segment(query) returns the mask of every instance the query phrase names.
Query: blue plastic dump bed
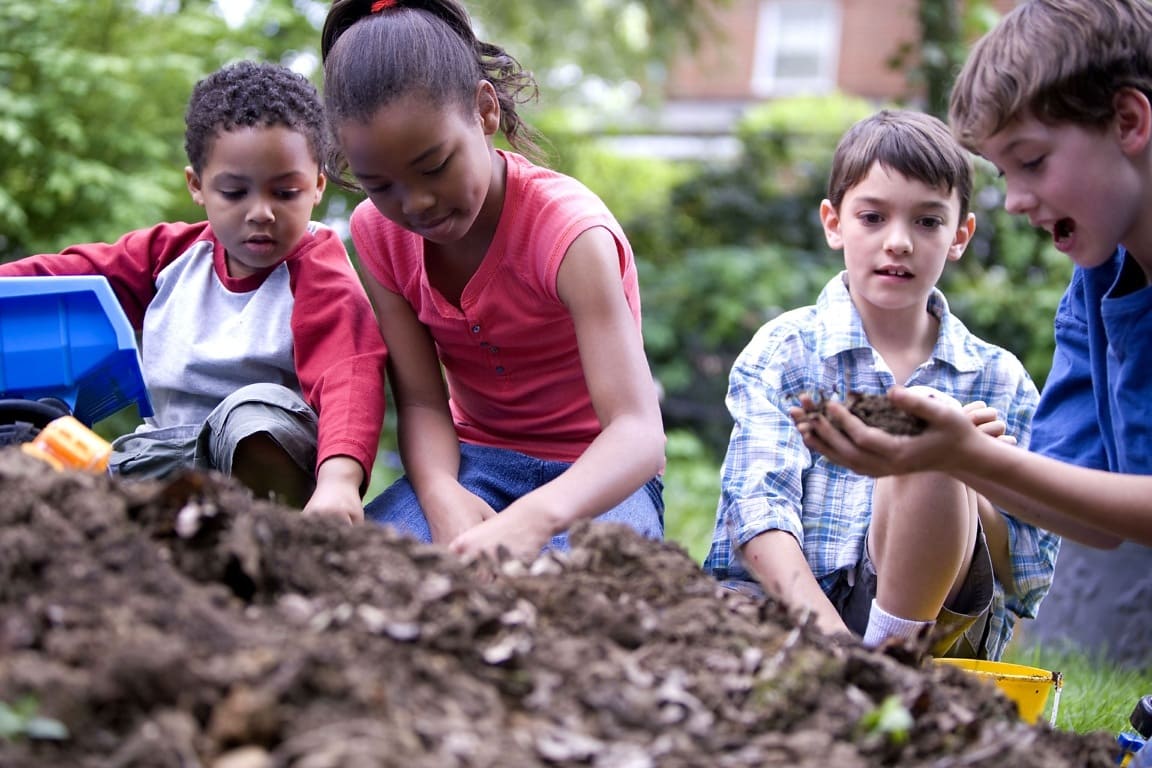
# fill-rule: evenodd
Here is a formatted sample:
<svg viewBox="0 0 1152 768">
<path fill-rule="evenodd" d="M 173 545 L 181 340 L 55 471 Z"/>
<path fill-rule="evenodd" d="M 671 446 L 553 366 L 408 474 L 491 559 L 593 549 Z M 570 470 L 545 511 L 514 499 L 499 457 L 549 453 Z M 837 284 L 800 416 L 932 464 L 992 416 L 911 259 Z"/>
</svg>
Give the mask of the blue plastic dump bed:
<svg viewBox="0 0 1152 768">
<path fill-rule="evenodd" d="M 153 414 L 142 374 L 134 331 L 105 278 L 100 276 L 0 277 L 0 397 L 35 399 L 54 396 L 69 405 L 75 417 L 89 426 L 136 402 L 142 418 Z"/>
</svg>

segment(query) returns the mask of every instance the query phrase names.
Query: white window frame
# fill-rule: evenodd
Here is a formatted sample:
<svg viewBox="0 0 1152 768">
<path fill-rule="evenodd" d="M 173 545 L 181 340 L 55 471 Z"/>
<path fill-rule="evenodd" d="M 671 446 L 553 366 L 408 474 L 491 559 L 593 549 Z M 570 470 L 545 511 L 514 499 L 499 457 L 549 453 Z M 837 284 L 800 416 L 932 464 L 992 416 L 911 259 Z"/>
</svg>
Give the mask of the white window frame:
<svg viewBox="0 0 1152 768">
<path fill-rule="evenodd" d="M 751 88 L 755 95 L 764 97 L 811 93 L 826 93 L 835 89 L 839 53 L 841 16 L 839 0 L 762 0 L 759 8 Z M 780 55 L 791 51 L 816 55 L 817 71 L 800 76 L 782 75 L 777 72 Z M 814 9 L 823 14 L 823 18 L 813 23 L 802 25 L 799 19 L 789 17 L 793 14 L 809 15 Z"/>
</svg>

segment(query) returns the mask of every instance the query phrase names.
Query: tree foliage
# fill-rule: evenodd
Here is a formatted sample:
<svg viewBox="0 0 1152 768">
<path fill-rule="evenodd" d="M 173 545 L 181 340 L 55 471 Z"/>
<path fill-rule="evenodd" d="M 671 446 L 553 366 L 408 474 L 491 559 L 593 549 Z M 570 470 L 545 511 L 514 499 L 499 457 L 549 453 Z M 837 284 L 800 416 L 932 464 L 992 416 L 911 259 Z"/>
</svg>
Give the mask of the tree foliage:
<svg viewBox="0 0 1152 768">
<path fill-rule="evenodd" d="M 737 132 L 742 142 L 741 161 L 727 165 L 703 165 L 654 197 L 665 201 L 665 208 L 614 206 L 639 257 L 643 290 L 646 352 L 664 391 L 663 411 L 667 427 L 693 431 L 719 457 L 725 448 L 731 424 L 723 400 L 732 361 L 763 323 L 792 308 L 813 303 L 825 281 L 843 267 L 842 254 L 827 247 L 817 213 L 826 185 L 834 148 L 842 132 L 854 121 L 877 107 L 842 97 L 777 99 L 749 113 Z M 1047 378 L 1053 350 L 1052 318 L 1072 268 L 1067 258 L 1053 249 L 1049 238 L 1003 210 L 1003 185 L 987 162 L 978 164 L 972 208 L 979 224 L 963 259 L 946 267 L 940 285 L 954 313 L 977 335 L 1016 353 L 1039 385 Z M 617 200 L 613 180 L 583 177 L 610 202 Z M 630 178 L 629 184 L 659 189 L 660 177 Z"/>
<path fill-rule="evenodd" d="M 0 260 L 59 249 L 71 243 L 114 239 L 124 232 L 162 220 L 198 218 L 203 214 L 191 204 L 184 186 L 183 113 L 193 83 L 226 62 L 243 58 L 279 61 L 309 67 L 317 79 L 319 31 L 328 4 L 311 0 L 252 0 L 241 22 L 230 25 L 211 0 L 41 0 L 0 3 L 0 128 Z M 541 87 L 550 99 L 555 78 L 548 74 L 567 67 L 613 79 L 656 68 L 672 45 L 692 39 L 707 8 L 728 0 L 538 0 L 518 3 L 480 0 L 468 3 L 483 34 L 541 73 Z M 339 212 L 350 202 L 333 191 L 325 203 Z"/>
<path fill-rule="evenodd" d="M 0 261 L 71 244 L 114 239 L 124 232 L 163 220 L 197 220 L 203 213 L 191 203 L 184 183 L 183 112 L 194 82 L 228 61 L 244 58 L 280 61 L 310 70 L 318 82 L 319 31 L 328 3 L 312 0 L 252 0 L 242 20 L 225 20 L 219 7 L 236 8 L 232 0 L 45 0 L 0 2 L 0 219 Z M 603 195 L 624 225 L 642 264 L 646 339 L 652 366 L 665 387 L 668 422 L 696 427 L 714 445 L 722 449 L 727 427 L 722 395 L 731 360 L 761 323 L 785 309 L 812 301 L 839 259 L 823 243 L 816 212 L 835 140 L 862 107 L 827 99 L 770 103 L 739 127 L 744 159 L 733 166 L 678 165 L 610 156 L 584 139 L 553 130 L 555 163 Z M 580 84 L 590 78 L 658 85 L 666 58 L 707 33 L 712 11 L 730 0 L 465 0 L 484 39 L 500 44 L 538 76 L 545 108 L 581 102 Z M 943 286 L 957 314 L 977 333 L 1017 352 L 1040 382 L 1050 361 L 1052 311 L 1069 272 L 1067 261 L 1021 221 L 1002 212 L 1000 184 L 989 173 L 977 183 L 977 235 L 960 266 L 947 270 Z M 917 6 L 923 40 L 909 46 L 900 67 L 910 73 L 909 95 L 939 114 L 966 42 L 991 22 L 988 0 L 955 0 L 922 0 Z M 331 190 L 317 216 L 337 222 L 356 198 Z M 593 101 L 583 114 L 602 115 L 604 106 Z"/>
<path fill-rule="evenodd" d="M 0 3 L 0 35 L 7 41 L 0 57 L 0 155 L 6 159 L 0 169 L 0 257 L 11 258 L 33 252 L 57 250 L 68 243 L 113 239 L 123 232 L 166 218 L 196 215 L 184 190 L 183 111 L 193 83 L 226 61 L 247 56 L 281 59 L 311 26 L 304 22 L 290 36 L 285 29 L 229 28 L 207 0 L 148 4 L 124 0 L 94 0 L 81 4 L 59 0 L 41 0 L 36 3 Z"/>
<path fill-rule="evenodd" d="M 902 43 L 888 64 L 895 70 L 907 72 L 910 89 L 923 99 L 925 110 L 946 120 L 951 86 L 966 57 L 969 44 L 993 26 L 1000 16 L 988 0 L 921 0 L 915 5 L 919 38 Z"/>
<path fill-rule="evenodd" d="M 508 2 L 504 0 L 474 0 L 469 6 L 484 35 L 507 49 L 526 66 L 540 74 L 543 84 L 555 92 L 578 86 L 578 75 L 602 78 L 610 81 L 633 80 L 648 85 L 661 82 L 665 60 L 673 52 L 691 49 L 702 37 L 713 30 L 713 11 L 729 4 L 731 0 L 537 0 L 533 2 Z"/>
</svg>

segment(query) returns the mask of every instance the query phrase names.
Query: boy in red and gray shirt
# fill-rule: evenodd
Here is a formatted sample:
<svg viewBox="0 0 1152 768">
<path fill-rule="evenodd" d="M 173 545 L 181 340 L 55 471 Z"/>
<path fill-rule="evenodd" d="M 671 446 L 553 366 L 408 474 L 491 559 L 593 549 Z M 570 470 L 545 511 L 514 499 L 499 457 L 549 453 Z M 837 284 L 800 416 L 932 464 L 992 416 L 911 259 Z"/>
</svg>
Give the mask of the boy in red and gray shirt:
<svg viewBox="0 0 1152 768">
<path fill-rule="evenodd" d="M 0 265 L 0 276 L 101 274 L 107 278 L 133 326 L 141 333 L 143 372 L 155 413 L 133 432 L 114 441 L 113 471 L 126 476 L 159 477 L 186 465 L 235 475 L 260 495 L 270 495 L 312 513 L 358 522 L 363 518 L 362 500 L 375 458 L 383 417 L 385 348 L 370 304 L 338 234 L 309 219 L 327 184 L 320 167 L 327 137 L 317 91 L 307 79 L 279 65 L 241 62 L 219 70 L 196 84 L 186 114 L 187 185 L 194 201 L 206 209 L 207 222 L 162 224 L 125 234 L 113 244 L 85 244 Z"/>
</svg>

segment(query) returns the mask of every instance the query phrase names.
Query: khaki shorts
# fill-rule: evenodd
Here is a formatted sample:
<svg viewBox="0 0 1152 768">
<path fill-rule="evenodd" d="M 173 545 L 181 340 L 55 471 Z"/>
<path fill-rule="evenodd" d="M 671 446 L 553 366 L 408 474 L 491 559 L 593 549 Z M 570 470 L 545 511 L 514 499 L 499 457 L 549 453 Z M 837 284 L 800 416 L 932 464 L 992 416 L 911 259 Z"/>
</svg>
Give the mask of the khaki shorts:
<svg viewBox="0 0 1152 768">
<path fill-rule="evenodd" d="M 298 394 L 280 385 L 263 383 L 244 386 L 226 398 L 210 413 L 203 424 L 154 429 L 146 426 L 114 440 L 110 468 L 113 473 L 136 478 L 161 478 L 181 468 L 189 467 L 231 474 L 235 450 L 240 441 L 255 434 L 267 433 L 309 477 L 314 474 L 317 454 L 317 416 Z"/>
</svg>

